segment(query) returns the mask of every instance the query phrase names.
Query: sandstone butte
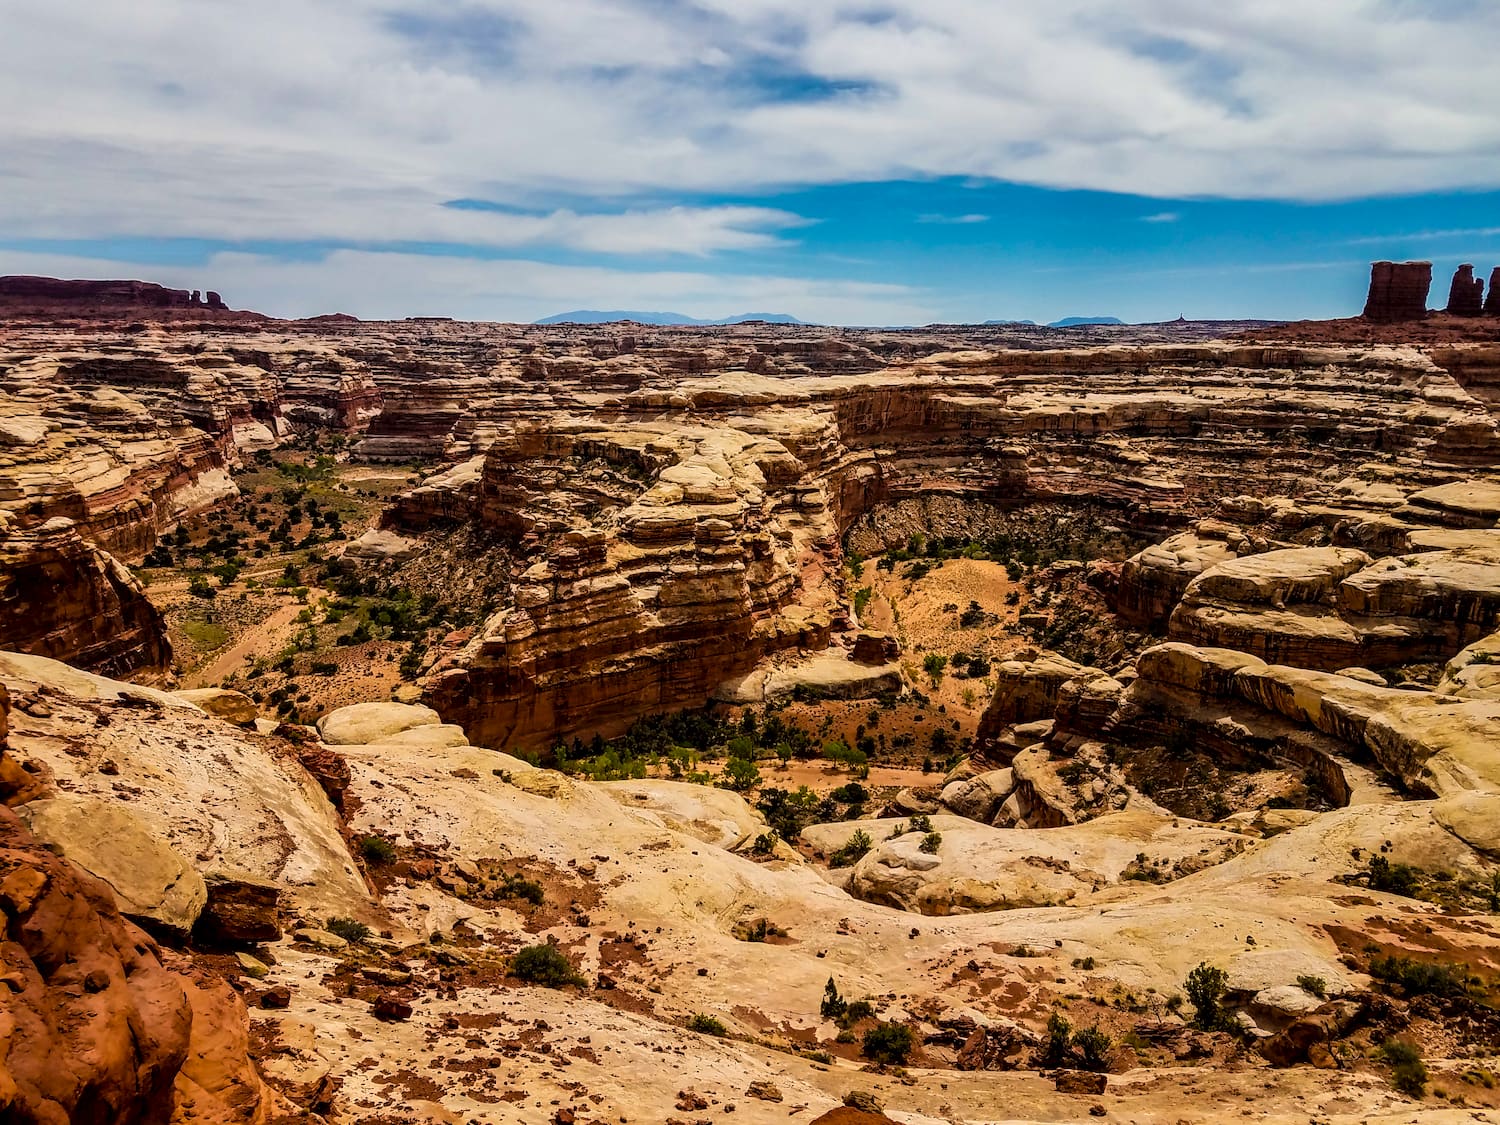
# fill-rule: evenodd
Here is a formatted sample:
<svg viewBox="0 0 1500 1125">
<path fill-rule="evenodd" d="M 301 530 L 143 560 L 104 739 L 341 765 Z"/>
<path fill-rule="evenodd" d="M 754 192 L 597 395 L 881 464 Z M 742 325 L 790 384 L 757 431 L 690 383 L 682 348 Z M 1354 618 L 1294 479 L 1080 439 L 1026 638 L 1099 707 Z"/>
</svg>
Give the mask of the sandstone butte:
<svg viewBox="0 0 1500 1125">
<path fill-rule="evenodd" d="M 274 321 L 138 282 L 77 290 L 45 279 L 0 279 L 0 719 L 0 910 L 0 1119 L 22 1122 L 365 1121 L 497 1122 L 882 1121 L 1468 1121 L 1500 1116 L 1500 927 L 1500 463 L 1500 347 L 1474 281 L 1457 316 L 1424 315 L 1431 270 L 1375 267 L 1368 318 L 1323 324 L 919 329 L 536 327 L 439 322 Z M 1078 598 L 1129 650 L 1094 645 L 1095 662 L 1026 642 L 994 666 L 970 753 L 930 779 L 778 840 L 752 796 L 660 776 L 601 782 L 547 768 L 553 746 L 616 738 L 642 718 L 711 704 L 772 714 L 782 701 L 917 698 L 921 661 L 860 619 L 856 557 L 1064 519 L 1083 512 L 1141 550 L 1037 565 L 1013 588 L 1038 637 Z M 376 582 L 429 570 L 478 592 L 489 611 L 431 648 L 408 688 L 291 721 L 233 689 L 180 690 L 161 594 L 138 569 L 176 530 L 238 506 L 247 469 L 311 442 L 347 467 L 430 466 L 383 501 L 377 525 L 325 548 L 334 572 Z M 549 989 L 516 978 L 521 948 L 549 943 L 575 974 Z M 1109 1033 L 1103 1056 L 1047 1045 L 1049 1014 Z M 1426 1052 L 1425 1099 L 1392 1086 L 1392 1038 Z M 883 1065 L 860 1038 L 883 1023 L 910 1030 L 905 1066 Z M 1197 965 L 1223 968 L 1218 1011 L 1180 998 Z M 870 1008 L 844 1033 L 820 1002 L 828 981 Z M 1289 777 L 1317 800 L 1270 798 Z M 1173 760 L 1206 772 L 1172 789 Z"/>
</svg>

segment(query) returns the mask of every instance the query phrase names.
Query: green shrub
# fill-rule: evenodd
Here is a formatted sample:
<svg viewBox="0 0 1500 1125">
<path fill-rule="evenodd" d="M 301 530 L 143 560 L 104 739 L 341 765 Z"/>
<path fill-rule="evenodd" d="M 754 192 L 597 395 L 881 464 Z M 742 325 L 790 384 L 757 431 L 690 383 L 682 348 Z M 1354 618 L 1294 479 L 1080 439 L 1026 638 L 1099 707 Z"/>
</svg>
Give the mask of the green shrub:
<svg viewBox="0 0 1500 1125">
<path fill-rule="evenodd" d="M 1391 955 L 1373 958 L 1368 972 L 1371 976 L 1388 984 L 1396 985 L 1409 996 L 1430 995 L 1448 997 L 1468 994 L 1472 979 L 1463 966 L 1445 962 L 1421 962 L 1405 957 Z"/>
<path fill-rule="evenodd" d="M 394 862 L 397 857 L 396 848 L 392 842 L 378 835 L 368 835 L 360 838 L 358 845 L 361 856 L 369 866 L 386 866 Z"/>
<path fill-rule="evenodd" d="M 1047 1026 L 1047 1038 L 1043 1047 L 1041 1059 L 1042 1065 L 1056 1067 L 1065 1066 L 1071 1061 L 1072 1047 L 1072 1029 L 1070 1021 L 1059 1012 L 1054 1011 L 1049 1018 Z"/>
<path fill-rule="evenodd" d="M 1418 887 L 1418 873 L 1415 869 L 1405 864 L 1392 864 L 1384 856 L 1376 855 L 1369 860 L 1367 871 L 1369 885 L 1371 889 L 1412 898 Z"/>
<path fill-rule="evenodd" d="M 940 833 L 936 832 L 930 832 L 925 834 L 919 848 L 920 851 L 926 854 L 937 855 L 940 849 L 942 841 L 942 837 Z"/>
<path fill-rule="evenodd" d="M 853 601 L 853 605 L 856 615 L 862 616 L 867 605 L 873 594 L 873 590 L 868 587 L 864 587 L 857 590 L 854 595 Z"/>
<path fill-rule="evenodd" d="M 716 1017 L 703 1013 L 695 1013 L 688 1023 L 688 1029 L 697 1033 L 720 1037 L 724 1037 L 728 1034 L 725 1025 Z"/>
<path fill-rule="evenodd" d="M 527 982 L 558 989 L 568 985 L 584 985 L 585 981 L 562 951 L 551 944 L 544 943 L 523 948 L 511 958 L 510 975 Z"/>
<path fill-rule="evenodd" d="M 913 832 L 928 833 L 932 832 L 933 828 L 930 816 L 926 815 L 917 815 L 909 818 L 908 822 L 907 831 Z"/>
<path fill-rule="evenodd" d="M 495 893 L 496 897 L 502 899 L 521 899 L 535 905 L 541 905 L 545 897 L 543 888 L 538 882 L 527 879 L 517 874 L 505 874 Z"/>
<path fill-rule="evenodd" d="M 830 867 L 837 868 L 852 866 L 865 856 L 872 848 L 873 842 L 868 834 L 862 829 L 856 829 L 844 844 L 831 855 L 829 861 Z"/>
<path fill-rule="evenodd" d="M 370 938 L 372 931 L 368 926 L 354 919 L 343 917 L 331 917 L 327 920 L 326 927 L 327 931 L 351 943 L 362 943 Z"/>
<path fill-rule="evenodd" d="M 968 606 L 960 615 L 959 622 L 961 628 L 974 628 L 985 624 L 989 616 L 976 600 L 971 600 Z"/>
<path fill-rule="evenodd" d="M 1296 978 L 1297 985 L 1306 992 L 1320 999 L 1326 999 L 1328 995 L 1326 981 L 1322 977 L 1303 973 Z"/>
<path fill-rule="evenodd" d="M 849 1003 L 843 1017 L 844 1021 L 850 1025 L 861 1020 L 873 1017 L 876 1013 L 873 1004 L 868 1000 L 862 999 Z"/>
<path fill-rule="evenodd" d="M 1421 1098 L 1426 1092 L 1428 1074 L 1417 1047 L 1409 1042 L 1392 1038 L 1382 1045 L 1381 1052 L 1386 1062 L 1392 1066 L 1392 1085 L 1400 1092 L 1414 1098 Z"/>
<path fill-rule="evenodd" d="M 934 685 L 938 684 L 941 680 L 948 663 L 948 656 L 938 653 L 929 653 L 924 657 L 923 668 Z"/>
<path fill-rule="evenodd" d="M 905 1062 L 914 1044 L 914 1037 L 910 1028 L 900 1024 L 890 1023 L 879 1023 L 864 1033 L 861 1050 L 864 1056 L 882 1064 L 897 1065 Z"/>
<path fill-rule="evenodd" d="M 1113 1039 L 1096 1024 L 1075 1033 L 1074 1044 L 1081 1056 L 1080 1068 L 1088 1071 L 1103 1072 L 1108 1070 L 1109 1064 L 1108 1057 L 1113 1047 Z"/>
<path fill-rule="evenodd" d="M 1185 983 L 1185 993 L 1195 1009 L 1194 1024 L 1202 1030 L 1211 1030 L 1220 1028 L 1227 1018 L 1220 1005 L 1227 987 L 1228 973 L 1224 970 L 1201 963 L 1189 973 Z"/>
</svg>

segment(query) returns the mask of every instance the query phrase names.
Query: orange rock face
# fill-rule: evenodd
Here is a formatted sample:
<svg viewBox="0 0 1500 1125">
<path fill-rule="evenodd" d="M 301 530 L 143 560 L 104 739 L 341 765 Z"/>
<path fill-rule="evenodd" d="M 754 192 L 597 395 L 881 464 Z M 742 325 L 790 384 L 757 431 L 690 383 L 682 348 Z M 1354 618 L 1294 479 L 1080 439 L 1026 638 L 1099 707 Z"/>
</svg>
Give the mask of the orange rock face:
<svg viewBox="0 0 1500 1125">
<path fill-rule="evenodd" d="M 269 1119 L 270 1098 L 248 1056 L 248 1022 L 243 1004 L 223 981 L 189 969 L 120 916 L 108 888 L 39 845 L 9 809 L 0 807 L 0 906 L 6 925 L 4 990 L 0 990 L 0 1117 L 24 1125 L 65 1121 L 120 1125 L 168 1121 L 261 1123 Z"/>
</svg>

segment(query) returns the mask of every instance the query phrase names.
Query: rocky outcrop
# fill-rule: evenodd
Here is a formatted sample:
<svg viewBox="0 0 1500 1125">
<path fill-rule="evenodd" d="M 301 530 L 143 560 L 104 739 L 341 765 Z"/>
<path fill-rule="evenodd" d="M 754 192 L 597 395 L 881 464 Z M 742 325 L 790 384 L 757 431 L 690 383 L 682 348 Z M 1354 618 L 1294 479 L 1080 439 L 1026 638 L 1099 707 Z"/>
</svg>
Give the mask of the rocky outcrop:
<svg viewBox="0 0 1500 1125">
<path fill-rule="evenodd" d="M 1363 314 L 1365 319 L 1379 323 L 1389 323 L 1424 319 L 1427 314 L 1427 301 L 1432 279 L 1432 264 L 1428 262 L 1414 262 L 1398 263 L 1383 261 L 1372 264 L 1369 292 Z"/>
<path fill-rule="evenodd" d="M 297 745 L 231 725 L 166 692 L 94 676 L 47 659 L 0 652 L 0 680 L 15 703 L 10 716 L 11 741 L 52 780 L 55 800 L 30 806 L 62 850 L 116 887 L 124 908 L 178 932 L 190 927 L 205 905 L 204 876 L 226 873 L 273 882 L 282 888 L 284 905 L 320 918 L 334 915 L 379 921 L 379 911 L 343 840 L 341 823 L 318 781 L 302 766 Z M 133 795 L 128 804 L 119 801 L 122 791 Z M 98 818 L 88 811 L 103 806 Z"/>
<path fill-rule="evenodd" d="M 154 283 L 130 280 L 63 280 L 38 276 L 11 275 L 0 277 L 0 307 L 79 307 L 105 311 L 143 309 L 199 309 L 226 310 L 226 306 L 218 293 L 209 290 L 206 299 L 197 291 L 169 289 Z"/>
<path fill-rule="evenodd" d="M 0 1018 L 0 1117 L 25 1125 L 63 1121 L 119 1125 L 240 1123 L 259 1125 L 271 1119 L 274 1102 L 249 1057 L 247 1020 L 243 1002 L 223 983 L 160 951 L 148 936 L 120 916 L 109 889 L 42 845 L 9 809 L 0 807 L 0 910 L 6 926 L 6 992 Z"/>
<path fill-rule="evenodd" d="M 1474 265 L 1466 263 L 1458 267 L 1452 280 L 1448 300 L 1445 310 L 1449 315 L 1468 316 L 1478 316 L 1483 312 L 1484 283 L 1482 279 L 1474 278 Z"/>
<path fill-rule="evenodd" d="M 84 541 L 72 521 L 58 517 L 32 529 L 9 527 L 0 541 L 0 648 L 57 659 L 106 676 L 152 678 L 166 673 L 172 660 L 164 620 L 133 575 L 112 556 Z"/>
<path fill-rule="evenodd" d="M 1484 314 L 1491 316 L 1500 316 L 1500 265 L 1492 270 L 1489 283 L 1489 287 L 1484 304 Z"/>
<path fill-rule="evenodd" d="M 1500 626 L 1500 548 L 1482 543 L 1373 561 L 1364 552 L 1347 548 L 1309 548 L 1280 550 L 1225 562 L 1203 573 L 1190 584 L 1170 620 L 1168 636 L 1198 645 L 1236 649 L 1272 662 L 1326 670 L 1354 667 L 1374 668 L 1425 660 L 1445 660 Z"/>
</svg>

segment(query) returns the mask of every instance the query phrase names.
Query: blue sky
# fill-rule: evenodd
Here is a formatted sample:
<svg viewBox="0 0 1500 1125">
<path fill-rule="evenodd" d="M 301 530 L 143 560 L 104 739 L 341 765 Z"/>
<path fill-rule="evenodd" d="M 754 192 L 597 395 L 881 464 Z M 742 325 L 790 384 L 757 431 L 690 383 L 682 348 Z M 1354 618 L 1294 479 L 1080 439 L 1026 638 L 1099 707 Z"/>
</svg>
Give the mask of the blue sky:
<svg viewBox="0 0 1500 1125">
<path fill-rule="evenodd" d="M 1453 266 L 1472 260 L 1485 276 L 1500 260 L 1500 75 L 1489 56 L 1500 37 L 1500 5 L 1464 0 L 1008 0 L 267 0 L 241 12 L 231 3 L 0 0 L 0 98 L 16 110 L 0 119 L 0 271 L 145 278 L 223 292 L 232 304 L 290 316 L 342 310 L 364 316 L 435 314 L 522 321 L 573 308 L 669 309 L 703 317 L 761 310 L 832 323 L 905 323 L 1100 314 L 1128 319 L 1337 316 L 1358 312 L 1371 259 L 1421 257 L 1437 263 L 1433 303 L 1441 304 Z"/>
</svg>

